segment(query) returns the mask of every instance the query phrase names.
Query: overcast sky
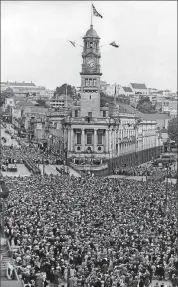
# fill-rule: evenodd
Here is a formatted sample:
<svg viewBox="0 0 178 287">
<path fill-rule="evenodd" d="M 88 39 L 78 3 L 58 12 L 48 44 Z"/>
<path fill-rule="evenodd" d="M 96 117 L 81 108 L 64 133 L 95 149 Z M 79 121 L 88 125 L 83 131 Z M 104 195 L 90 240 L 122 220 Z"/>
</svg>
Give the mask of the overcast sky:
<svg viewBox="0 0 178 287">
<path fill-rule="evenodd" d="M 42 85 L 48 88 L 54 89 L 64 83 L 66 83 L 76 86 L 80 86 L 80 75 L 82 60 L 81 56 L 82 48 L 78 47 L 74 48 L 67 40 L 71 40 L 82 45 L 82 38 L 90 26 L 91 10 L 91 2 L 85 1 L 5 1 L 1 3 L 1 81 L 33 81 L 37 85 Z M 145 83 L 150 88 L 166 89 L 167 88 L 177 92 L 177 1 L 98 1 L 92 2 L 103 18 L 93 17 L 93 23 L 94 27 L 101 39 L 100 44 L 103 45 L 114 41 L 120 46 L 118 49 L 108 45 L 101 48 L 101 61 L 102 79 L 111 84 L 116 83 L 122 85 L 127 85 L 131 82 Z"/>
</svg>

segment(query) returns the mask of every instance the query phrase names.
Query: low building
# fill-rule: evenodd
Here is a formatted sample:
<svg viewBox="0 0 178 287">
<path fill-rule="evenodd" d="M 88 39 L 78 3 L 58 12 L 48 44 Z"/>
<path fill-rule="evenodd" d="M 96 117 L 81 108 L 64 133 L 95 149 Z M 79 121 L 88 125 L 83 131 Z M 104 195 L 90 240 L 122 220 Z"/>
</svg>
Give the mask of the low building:
<svg viewBox="0 0 178 287">
<path fill-rule="evenodd" d="M 120 86 L 119 89 L 119 94 L 124 95 L 130 97 L 134 95 L 134 93 L 130 87 Z"/>
<path fill-rule="evenodd" d="M 53 108 L 61 108 L 72 106 L 72 99 L 68 94 L 67 96 L 63 94 L 61 95 L 55 95 L 51 98 L 50 102 L 50 106 Z"/>
<path fill-rule="evenodd" d="M 5 98 L 5 102 L 4 107 L 7 108 L 8 106 L 12 108 L 13 107 L 15 106 L 15 101 L 13 97 L 9 97 L 11 98 Z"/>
<path fill-rule="evenodd" d="M 27 93 L 30 95 L 42 95 L 44 94 L 49 96 L 50 98 L 54 93 L 55 92 L 48 89 L 47 89 L 43 86 L 38 86 L 34 83 L 32 81 L 30 82 L 24 82 L 26 81 L 20 82 L 16 82 L 18 81 L 12 82 L 9 81 L 5 82 L 1 82 L 1 91 L 4 91 L 8 89 L 9 88 L 11 88 L 15 96 L 22 95 L 26 95 Z"/>
<path fill-rule="evenodd" d="M 149 91 L 144 83 L 130 83 L 129 86 L 134 93 L 134 94 L 138 94 L 147 96 L 149 95 Z"/>
<path fill-rule="evenodd" d="M 146 120 L 152 120 L 156 122 L 156 129 L 161 129 L 166 128 L 167 130 L 169 122 L 171 118 L 167 113 L 156 113 L 154 114 L 142 114 L 142 117 Z"/>
</svg>

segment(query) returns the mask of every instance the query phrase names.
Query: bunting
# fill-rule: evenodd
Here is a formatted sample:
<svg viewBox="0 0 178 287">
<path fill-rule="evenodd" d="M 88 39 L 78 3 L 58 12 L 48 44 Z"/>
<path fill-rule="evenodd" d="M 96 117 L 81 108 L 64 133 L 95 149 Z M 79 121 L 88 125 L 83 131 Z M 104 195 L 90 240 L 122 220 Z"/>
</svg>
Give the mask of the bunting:
<svg viewBox="0 0 178 287">
<path fill-rule="evenodd" d="M 112 46 L 118 48 L 119 46 L 114 42 L 116 41 L 114 41 L 109 44 Z"/>
<path fill-rule="evenodd" d="M 75 47 L 76 47 L 75 42 L 69 40 L 70 43 Z"/>
</svg>

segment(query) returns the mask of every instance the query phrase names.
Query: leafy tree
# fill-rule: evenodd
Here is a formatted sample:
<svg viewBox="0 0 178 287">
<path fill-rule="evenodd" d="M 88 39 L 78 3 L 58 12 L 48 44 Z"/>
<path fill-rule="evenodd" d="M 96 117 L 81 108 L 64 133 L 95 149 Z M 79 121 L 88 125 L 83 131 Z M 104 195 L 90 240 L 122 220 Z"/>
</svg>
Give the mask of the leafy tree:
<svg viewBox="0 0 178 287">
<path fill-rule="evenodd" d="M 13 97 L 14 95 L 13 89 L 9 87 L 4 91 L 3 92 L 2 94 L 6 97 Z"/>
<path fill-rule="evenodd" d="M 155 108 L 152 104 L 149 98 L 150 97 L 140 97 L 142 98 L 138 101 L 137 110 L 143 113 L 156 113 Z"/>
<path fill-rule="evenodd" d="M 177 122 L 178 118 L 176 118 L 178 117 L 174 118 L 169 121 L 168 128 L 168 133 L 171 140 L 177 141 L 178 139 L 178 126 Z"/>
<path fill-rule="evenodd" d="M 65 83 L 66 84 L 64 84 L 61 86 L 56 88 L 56 91 L 54 93 L 54 97 L 55 95 L 59 95 L 59 96 L 63 94 L 66 94 L 66 86 L 67 88 L 67 95 L 70 95 L 71 97 L 76 94 L 76 90 L 75 87 L 72 86 Z"/>
<path fill-rule="evenodd" d="M 46 101 L 42 99 L 40 99 L 36 100 L 37 104 L 36 103 L 37 106 L 46 107 Z"/>
<path fill-rule="evenodd" d="M 2 94 L 0 94 L 0 107 L 2 107 L 5 103 L 5 96 L 2 92 Z"/>
</svg>

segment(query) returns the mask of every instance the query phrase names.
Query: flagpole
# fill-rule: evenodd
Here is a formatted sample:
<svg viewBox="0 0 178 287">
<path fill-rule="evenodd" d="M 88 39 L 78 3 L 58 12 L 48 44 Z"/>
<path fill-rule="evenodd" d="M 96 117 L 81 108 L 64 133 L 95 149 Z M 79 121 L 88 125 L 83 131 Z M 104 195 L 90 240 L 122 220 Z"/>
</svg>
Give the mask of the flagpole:
<svg viewBox="0 0 178 287">
<path fill-rule="evenodd" d="M 93 16 L 92 5 L 92 1 L 91 3 L 91 26 L 93 26 Z"/>
</svg>

